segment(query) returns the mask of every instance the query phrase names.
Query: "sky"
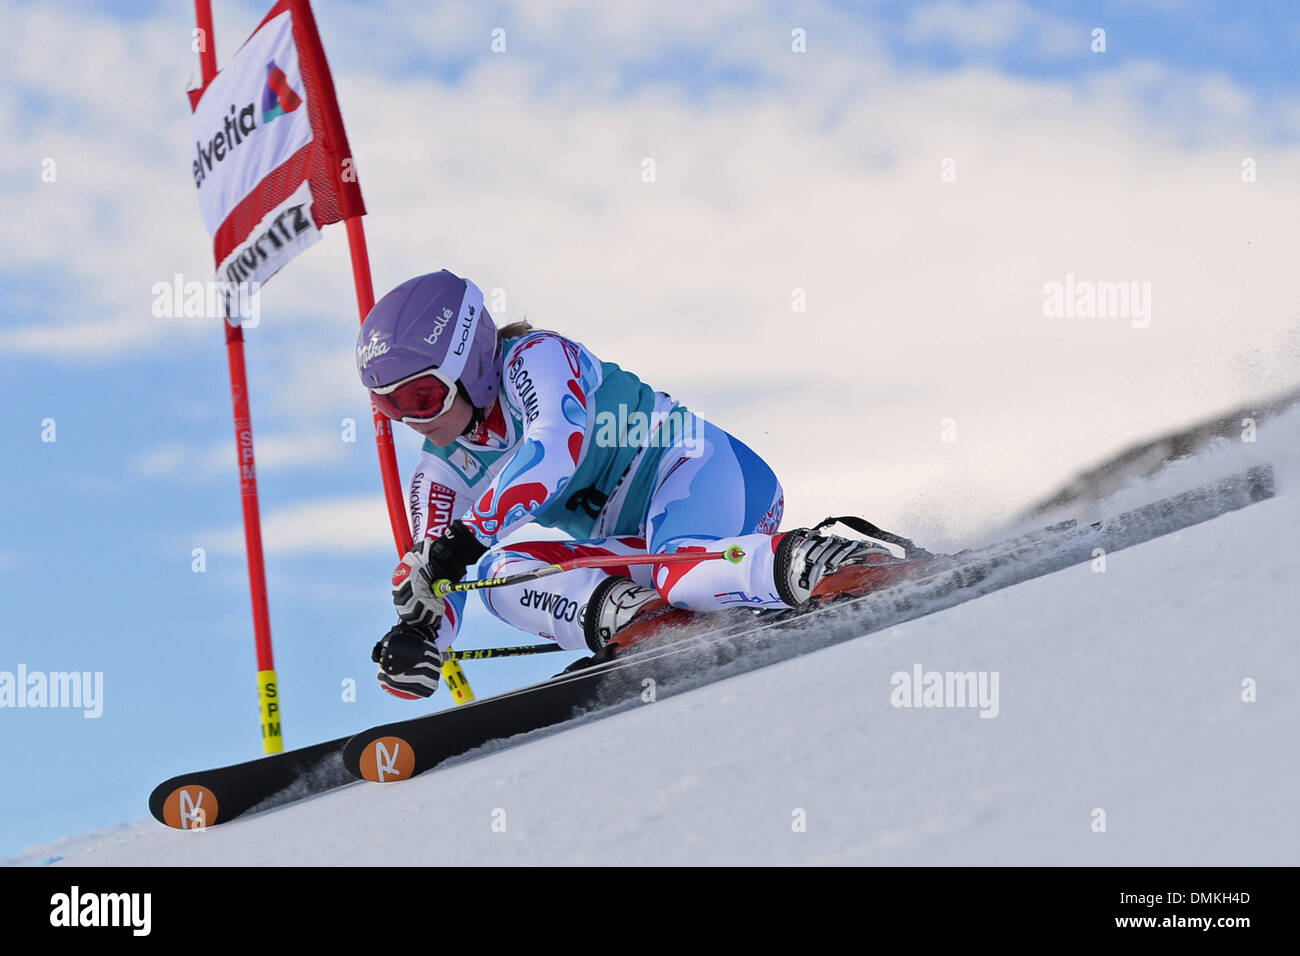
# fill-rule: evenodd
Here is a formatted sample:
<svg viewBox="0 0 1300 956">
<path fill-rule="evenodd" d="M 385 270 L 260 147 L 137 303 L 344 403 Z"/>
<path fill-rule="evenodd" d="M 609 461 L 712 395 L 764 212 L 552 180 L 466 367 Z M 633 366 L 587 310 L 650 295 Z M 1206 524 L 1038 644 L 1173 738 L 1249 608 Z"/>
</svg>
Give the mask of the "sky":
<svg viewBox="0 0 1300 956">
<path fill-rule="evenodd" d="M 495 318 L 561 330 L 731 431 L 772 462 L 787 491 L 787 528 L 852 511 L 934 549 L 966 547 L 1120 448 L 1295 386 L 1300 376 L 1300 305 L 1293 276 L 1300 157 L 1299 18 L 1286 4 L 938 2 L 924 3 L 319 3 L 316 14 L 360 177 L 376 294 L 414 275 L 447 267 L 505 299 Z M 0 670 L 103 672 L 103 712 L 0 709 L 0 853 L 143 814 L 151 786 L 180 770 L 245 760 L 259 753 L 252 637 L 226 365 L 218 319 L 154 317 L 155 283 L 211 277 L 211 249 L 193 193 L 186 89 L 198 80 L 189 3 L 0 2 L 8 44 L 0 70 L 0 596 Z M 321 241 L 268 283 L 246 340 L 271 611 L 288 746 L 299 746 L 416 712 L 376 690 L 368 651 L 393 620 L 387 579 L 394 561 L 365 400 L 351 357 L 358 317 L 343 229 L 331 226 Z M 1124 282 L 1134 298 L 1122 316 L 1050 315 L 1049 288 Z M 480 696 L 550 675 L 572 655 L 480 664 L 467 671 Z M 224 64 L 270 5 L 214 0 L 217 60 Z M 525 641 L 472 605 L 460 647 Z M 399 464 L 409 476 L 420 440 L 398 435 Z"/>
</svg>

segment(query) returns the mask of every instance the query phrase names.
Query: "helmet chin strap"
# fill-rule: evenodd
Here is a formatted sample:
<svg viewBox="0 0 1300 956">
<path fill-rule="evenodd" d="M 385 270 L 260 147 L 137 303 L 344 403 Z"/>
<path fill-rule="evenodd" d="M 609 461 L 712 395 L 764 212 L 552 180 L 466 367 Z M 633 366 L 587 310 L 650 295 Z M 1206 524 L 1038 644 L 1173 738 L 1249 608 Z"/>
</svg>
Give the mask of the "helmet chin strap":
<svg viewBox="0 0 1300 956">
<path fill-rule="evenodd" d="M 469 398 L 464 386 L 459 381 L 457 384 L 459 394 L 465 397 L 466 401 L 470 403 L 471 409 L 471 415 L 468 424 L 462 432 L 461 436 L 468 436 L 475 432 L 481 425 L 484 421 L 488 413 L 488 409 L 482 409 L 475 405 Z M 494 402 L 499 399 L 494 398 Z"/>
</svg>

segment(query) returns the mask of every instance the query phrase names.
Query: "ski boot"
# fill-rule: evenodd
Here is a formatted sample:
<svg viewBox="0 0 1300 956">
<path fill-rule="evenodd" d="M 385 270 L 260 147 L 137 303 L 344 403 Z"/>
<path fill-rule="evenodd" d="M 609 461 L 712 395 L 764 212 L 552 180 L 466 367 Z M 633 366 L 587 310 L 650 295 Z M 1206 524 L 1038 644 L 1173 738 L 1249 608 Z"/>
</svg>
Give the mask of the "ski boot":
<svg viewBox="0 0 1300 956">
<path fill-rule="evenodd" d="M 813 599 L 848 593 L 861 593 L 887 586 L 915 573 L 920 562 L 909 561 L 898 557 L 885 545 L 872 541 L 852 540 L 833 535 L 824 535 L 809 529 L 796 529 L 782 536 L 774 556 L 775 582 L 777 593 L 790 607 L 801 607 Z"/>
</svg>

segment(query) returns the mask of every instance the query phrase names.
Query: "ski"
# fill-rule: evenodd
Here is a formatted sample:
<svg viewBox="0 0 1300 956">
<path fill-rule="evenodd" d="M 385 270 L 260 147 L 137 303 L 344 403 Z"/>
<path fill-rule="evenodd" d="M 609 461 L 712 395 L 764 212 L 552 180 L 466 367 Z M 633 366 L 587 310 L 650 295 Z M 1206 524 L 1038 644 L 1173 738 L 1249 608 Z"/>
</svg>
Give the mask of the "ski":
<svg viewBox="0 0 1300 956">
<path fill-rule="evenodd" d="M 651 634 L 614 657 L 540 683 L 450 709 L 368 729 L 362 733 L 224 767 L 181 774 L 160 783 L 149 796 L 149 811 L 160 823 L 180 829 L 203 829 L 330 790 L 359 778 L 384 782 L 405 779 L 494 742 L 520 743 L 581 718 L 602 717 L 910 620 L 1019 582 L 1090 560 L 1096 548 L 1115 552 L 1273 496 L 1272 468 L 1263 465 L 1211 484 L 1091 523 L 1069 520 L 998 543 L 913 565 L 902 579 L 889 584 L 879 575 L 843 577 L 843 590 L 821 589 L 816 606 L 788 611 L 760 612 L 738 610 L 709 615 Z"/>
<path fill-rule="evenodd" d="M 343 749 L 343 765 L 355 778 L 384 783 L 408 779 L 487 743 L 536 732 L 598 711 L 602 717 L 722 678 L 721 672 L 702 680 L 705 673 L 737 659 L 745 647 L 750 652 L 779 638 L 774 626 L 798 622 L 812 614 L 859 599 L 880 588 L 891 588 L 922 577 L 935 568 L 952 566 L 955 556 L 941 555 L 925 561 L 900 559 L 881 564 L 845 568 L 823 581 L 815 591 L 817 600 L 802 608 L 778 610 L 739 609 L 702 615 L 669 611 L 670 624 L 649 632 L 630 645 L 617 639 L 611 655 L 537 683 L 462 706 L 371 728 L 351 738 Z M 1074 525 L 1068 522 L 1014 539 L 1020 545 Z"/>
<path fill-rule="evenodd" d="M 735 619 L 741 615 L 751 623 L 758 616 L 752 612 L 723 612 L 731 621 L 732 627 L 714 627 L 699 635 L 687 626 L 685 636 L 678 634 L 636 645 L 624 654 L 522 688 L 474 701 L 459 707 L 374 727 L 352 737 L 343 748 L 343 765 L 353 777 L 374 782 L 391 782 L 415 776 L 451 759 L 490 742 L 542 730 L 575 717 L 583 711 L 598 707 L 609 712 L 620 702 L 630 705 L 644 698 L 668 673 L 660 667 L 675 651 L 709 635 L 743 631 L 745 623 Z"/>
<path fill-rule="evenodd" d="M 749 613 L 740 622 L 733 616 L 704 631 L 635 645 L 627 654 L 520 689 L 449 710 L 378 726 L 352 737 L 343 748 L 343 765 L 354 777 L 375 782 L 393 782 L 413 777 L 490 743 L 509 740 L 516 744 L 587 716 L 603 717 L 843 641 L 868 634 L 1091 559 L 1097 548 L 1115 552 L 1273 496 L 1272 468 L 1265 464 L 1205 486 L 1085 525 L 1071 520 L 991 546 L 936 558 L 932 570 L 864 595 L 828 594 L 815 606 L 779 612 Z"/>
<path fill-rule="evenodd" d="M 178 829 L 203 829 L 226 822 L 245 814 L 271 808 L 316 794 L 350 782 L 353 778 L 342 768 L 341 750 L 350 737 L 336 739 L 228 766 L 186 773 L 171 778 L 156 786 L 149 797 L 149 811 L 160 823 Z"/>
<path fill-rule="evenodd" d="M 160 823 L 178 829 L 204 829 L 224 823 L 243 815 L 268 809 L 324 792 L 354 781 L 355 777 L 345 769 L 342 758 L 344 745 L 353 737 L 340 738 L 223 767 L 193 771 L 175 776 L 157 785 L 151 793 L 148 802 L 151 815 Z M 473 660 L 488 654 L 470 650 L 456 655 L 460 659 Z M 497 732 L 493 726 L 478 729 L 478 735 Z M 572 689 L 581 698 L 583 681 Z M 518 652 L 521 648 L 505 649 Z"/>
</svg>

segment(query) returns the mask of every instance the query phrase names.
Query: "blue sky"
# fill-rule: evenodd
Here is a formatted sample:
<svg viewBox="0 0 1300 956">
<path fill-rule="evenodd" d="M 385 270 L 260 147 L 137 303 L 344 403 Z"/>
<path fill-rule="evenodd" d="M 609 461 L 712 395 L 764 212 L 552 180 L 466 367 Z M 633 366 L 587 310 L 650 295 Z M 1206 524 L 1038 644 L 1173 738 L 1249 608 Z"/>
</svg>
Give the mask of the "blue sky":
<svg viewBox="0 0 1300 956">
<path fill-rule="evenodd" d="M 1300 108 L 1295 70 L 1300 20 L 1284 3 L 895 3 L 660 5 L 639 15 L 580 5 L 442 4 L 403 15 L 400 4 L 320 4 L 317 12 L 361 174 L 377 291 L 445 264 L 511 291 L 511 312 L 567 331 L 736 431 L 779 465 L 797 521 L 846 507 L 929 543 L 962 543 L 1123 444 L 1295 382 L 1299 341 L 1289 275 Z M 259 752 L 252 636 L 220 323 L 149 316 L 152 282 L 209 277 L 212 261 L 188 177 L 189 5 L 2 3 L 0 14 L 17 39 L 0 75 L 0 324 L 0 477 L 0 670 L 104 672 L 104 716 L 57 710 L 0 710 L 0 852 L 141 816 L 153 784 L 182 770 L 248 759 Z M 366 401 L 349 362 L 358 319 L 340 226 L 268 285 L 247 352 L 268 550 L 270 604 L 288 745 L 296 747 L 419 711 L 376 690 L 368 651 L 393 620 L 386 579 L 393 564 Z M 1178 317 L 1143 339 L 1117 327 L 1046 328 L 1031 314 L 1042 281 L 1087 272 L 1155 280 Z M 551 675 L 574 655 L 469 666 L 480 696 Z M 263 5 L 215 2 L 220 62 L 261 17 Z M 943 208 L 930 172 L 950 152 L 982 188 Z M 785 313 L 793 284 L 824 304 L 798 326 L 839 347 L 803 353 Z M 526 642 L 472 604 L 461 647 Z M 1122 228 L 1082 212 L 1047 240 L 1067 194 L 1085 207 L 1112 207 Z M 656 155 L 663 173 L 652 201 L 634 178 L 642 155 Z M 928 437 L 952 413 L 970 437 L 949 450 Z M 1259 192 L 1240 199 L 1239 157 L 1260 159 Z M 512 53 L 491 60 L 486 31 L 505 26 Z M 808 29 L 808 59 L 790 59 L 791 27 Z M 408 475 L 419 439 L 401 434 L 398 458 Z M 1087 50 L 1091 27 L 1107 29 L 1107 53 Z M 58 161 L 58 181 L 41 183 L 42 159 Z M 339 440 L 347 417 L 358 422 L 356 444 Z M 207 549 L 205 573 L 191 571 L 193 548 Z M 1056 375 L 1019 377 L 1017 369 L 1051 367 Z M 57 441 L 41 441 L 44 420 L 56 422 Z M 359 685 L 355 704 L 340 693 L 349 677 Z"/>
</svg>

